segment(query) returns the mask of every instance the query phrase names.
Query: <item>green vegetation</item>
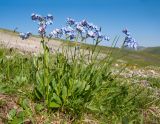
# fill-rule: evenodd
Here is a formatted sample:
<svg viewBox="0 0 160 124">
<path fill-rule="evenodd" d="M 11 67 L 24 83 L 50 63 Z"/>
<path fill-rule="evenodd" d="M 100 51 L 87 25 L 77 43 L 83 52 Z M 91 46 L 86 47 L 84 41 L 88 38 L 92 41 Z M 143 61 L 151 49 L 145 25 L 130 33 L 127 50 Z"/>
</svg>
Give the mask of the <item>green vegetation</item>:
<svg viewBox="0 0 160 124">
<path fill-rule="evenodd" d="M 147 87 L 144 87 L 137 83 L 132 83 L 131 79 L 125 79 L 118 74 L 113 74 L 111 70 L 116 67 L 113 66 L 116 62 L 114 57 L 118 57 L 114 53 L 115 48 L 110 51 L 113 51 L 111 56 L 111 52 L 107 52 L 106 57 L 97 61 L 98 54 L 97 52 L 100 47 L 96 46 L 95 52 L 92 52 L 94 47 L 89 48 L 91 54 L 89 56 L 85 56 L 84 51 L 79 49 L 75 46 L 75 51 L 71 51 L 70 47 L 62 46 L 62 53 L 51 54 L 43 39 L 42 41 L 44 53 L 36 56 L 27 54 L 23 54 L 12 49 L 1 48 L 0 53 L 0 94 L 4 94 L 8 96 L 4 99 L 0 99 L 0 109 L 2 113 L 4 111 L 4 107 L 9 105 L 7 97 L 12 98 L 15 102 L 17 107 L 10 106 L 6 116 L 0 113 L 0 117 L 3 123 L 17 124 L 18 123 L 57 123 L 55 122 L 64 123 L 106 123 L 110 124 L 115 123 L 135 123 L 139 124 L 148 123 L 160 123 L 159 107 L 160 103 L 159 96 L 155 93 L 153 88 L 160 88 L 159 78 L 147 78 L 146 80 L 151 81 L 151 88 Z M 134 55 L 139 54 L 134 52 L 128 51 Z"/>
<path fill-rule="evenodd" d="M 12 30 L 4 29 L 0 28 L 0 32 L 5 33 L 12 35 L 18 35 L 18 32 L 10 31 Z"/>
<path fill-rule="evenodd" d="M 160 72 L 158 69 L 160 62 L 159 55 L 153 54 L 153 52 L 140 51 L 134 52 L 136 51 L 123 50 L 116 48 L 108 48 L 103 46 L 79 44 L 75 42 L 69 43 L 71 42 L 65 41 L 61 47 L 61 52 L 51 53 L 44 39 L 42 38 L 41 43 L 43 47 L 43 53 L 35 55 L 27 53 L 23 53 L 12 49 L 8 49 L 1 47 L 0 52 L 0 123 L 18 124 L 29 123 L 48 123 L 46 124 L 55 123 L 77 123 L 81 124 L 83 123 L 126 124 L 149 124 L 151 123 L 160 124 L 160 101 L 159 97 L 160 93 L 160 77 L 143 77 L 135 76 L 128 78 L 126 78 L 120 74 L 126 69 L 136 65 L 137 68 L 143 68 L 152 65 L 151 69 L 154 69 Z M 113 66 L 118 63 L 118 60 L 125 60 L 125 63 L 121 63 L 120 67 Z M 118 69 L 120 73 L 114 73 L 113 69 Z M 85 50 L 87 50 L 89 54 L 86 55 Z M 104 57 L 97 58 L 102 55 Z"/>
<path fill-rule="evenodd" d="M 160 55 L 160 47 L 150 47 L 145 49 L 142 51 L 149 53 Z"/>
</svg>

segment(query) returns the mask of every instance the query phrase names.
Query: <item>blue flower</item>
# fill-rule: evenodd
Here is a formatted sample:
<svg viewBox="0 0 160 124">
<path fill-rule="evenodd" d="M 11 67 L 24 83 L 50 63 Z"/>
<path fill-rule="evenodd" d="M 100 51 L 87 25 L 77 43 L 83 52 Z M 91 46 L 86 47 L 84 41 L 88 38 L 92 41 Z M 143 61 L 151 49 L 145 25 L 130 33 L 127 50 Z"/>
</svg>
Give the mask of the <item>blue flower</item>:
<svg viewBox="0 0 160 124">
<path fill-rule="evenodd" d="M 75 20 L 69 17 L 68 19 L 67 17 L 67 25 L 71 26 L 75 24 Z"/>
<path fill-rule="evenodd" d="M 84 27 L 81 25 L 79 24 L 76 26 L 76 30 L 81 33 L 84 33 L 85 31 Z"/>
<path fill-rule="evenodd" d="M 62 36 L 70 39 L 71 40 L 75 39 L 77 37 L 78 40 L 82 40 L 82 41 L 87 39 L 88 38 L 92 38 L 94 41 L 95 39 L 99 42 L 103 40 L 109 40 L 109 37 L 105 36 L 101 34 L 101 28 L 100 28 L 97 26 L 91 23 L 90 23 L 86 20 L 82 20 L 81 22 L 77 22 L 73 19 L 71 18 L 67 18 L 67 20 L 66 27 L 65 27 L 60 30 L 59 28 L 58 30 L 56 29 L 52 31 L 49 35 L 51 37 L 62 38 Z M 80 33 L 80 37 L 79 35 Z"/>
<path fill-rule="evenodd" d="M 72 40 L 77 37 L 76 36 L 75 34 L 70 32 L 71 33 L 68 33 L 70 40 Z"/>
<path fill-rule="evenodd" d="M 40 15 L 32 13 L 34 14 L 31 15 L 31 19 L 35 21 L 42 21 L 43 19 L 44 18 Z"/>
<path fill-rule="evenodd" d="M 121 31 L 123 32 L 123 33 L 129 36 L 130 34 L 128 30 L 126 29 L 125 29 Z"/>
<path fill-rule="evenodd" d="M 32 13 L 31 15 L 31 19 L 35 21 L 37 20 L 37 18 L 36 14 Z"/>
<path fill-rule="evenodd" d="M 26 33 L 27 37 L 28 37 L 32 35 L 32 33 L 28 32 Z"/>
<path fill-rule="evenodd" d="M 88 23 L 85 19 L 81 21 L 80 24 L 81 25 L 85 27 L 89 26 L 88 25 Z"/>
<path fill-rule="evenodd" d="M 111 39 L 107 36 L 104 36 L 104 40 L 110 41 L 109 40 Z"/>
<path fill-rule="evenodd" d="M 94 30 L 94 25 L 92 23 L 88 23 L 88 29 L 92 30 L 93 28 Z"/>
<path fill-rule="evenodd" d="M 102 29 L 96 26 L 93 27 L 96 32 L 100 32 L 101 30 Z"/>
<path fill-rule="evenodd" d="M 47 17 L 47 19 L 53 21 L 53 16 L 50 14 L 48 14 Z"/>
<path fill-rule="evenodd" d="M 53 23 L 53 21 L 51 20 L 49 20 L 45 23 L 48 25 L 52 25 Z"/>
<path fill-rule="evenodd" d="M 104 36 L 100 33 L 102 32 L 96 32 L 97 38 L 99 39 L 103 39 Z"/>
<path fill-rule="evenodd" d="M 41 25 L 38 29 L 39 34 L 44 36 L 46 33 L 45 28 L 46 30 L 46 25 Z"/>
<path fill-rule="evenodd" d="M 20 39 L 21 37 L 23 41 L 25 38 L 25 33 L 21 33 L 23 32 L 19 33 Z"/>
<path fill-rule="evenodd" d="M 51 25 L 53 22 L 53 16 L 50 14 L 49 13 L 46 17 L 40 16 L 42 15 L 34 14 L 35 13 L 31 14 L 31 18 L 33 21 L 37 21 L 39 26 L 38 29 L 38 31 L 41 36 L 45 36 L 46 32 L 46 29 L 47 25 Z"/>
<path fill-rule="evenodd" d="M 103 34 L 99 31 L 100 32 L 95 31 L 94 34 L 95 37 L 93 38 L 99 42 L 103 40 L 105 40 L 109 41 L 109 37 L 104 35 L 101 35 Z"/>
<path fill-rule="evenodd" d="M 53 36 L 51 37 L 57 37 L 57 32 L 54 30 L 49 34 Z"/>
<path fill-rule="evenodd" d="M 30 32 L 24 33 L 20 32 L 22 33 L 19 33 L 19 35 L 22 40 L 27 39 L 31 36 L 31 33 Z"/>
<path fill-rule="evenodd" d="M 136 51 L 138 46 L 137 42 L 134 42 L 132 47 L 133 47 Z"/>
<path fill-rule="evenodd" d="M 136 43 L 135 39 L 132 38 L 128 30 L 126 29 L 122 30 L 122 32 L 126 35 L 123 45 L 124 47 L 131 48 L 136 50 L 138 45 L 137 46 L 137 41 Z"/>
<path fill-rule="evenodd" d="M 96 32 L 100 32 L 101 30 L 102 29 L 92 23 L 88 23 L 87 28 L 90 30 L 94 30 Z"/>
<path fill-rule="evenodd" d="M 95 33 L 92 31 L 88 31 L 87 34 L 87 36 L 91 38 L 95 38 Z"/>
<path fill-rule="evenodd" d="M 60 38 L 62 37 L 63 33 L 62 29 L 56 29 L 52 31 L 49 36 L 51 37 Z"/>
<path fill-rule="evenodd" d="M 67 34 L 71 32 L 74 32 L 74 29 L 72 27 L 68 26 L 69 27 L 62 28 L 62 31 L 65 33 L 63 34 Z"/>
</svg>

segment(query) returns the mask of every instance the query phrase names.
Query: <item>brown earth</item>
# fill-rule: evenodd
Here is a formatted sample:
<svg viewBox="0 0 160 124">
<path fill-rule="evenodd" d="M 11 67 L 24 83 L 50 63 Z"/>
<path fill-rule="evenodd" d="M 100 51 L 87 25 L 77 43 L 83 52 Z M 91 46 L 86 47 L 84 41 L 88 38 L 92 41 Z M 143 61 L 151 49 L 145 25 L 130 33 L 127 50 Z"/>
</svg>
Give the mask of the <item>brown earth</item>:
<svg viewBox="0 0 160 124">
<path fill-rule="evenodd" d="M 18 49 L 22 51 L 33 52 L 33 53 L 36 52 L 40 52 L 42 49 L 42 47 L 40 43 L 40 38 L 32 37 L 28 38 L 30 39 L 23 40 L 17 35 L 19 34 L 13 33 L 12 34 L 9 32 L 10 33 L 6 32 L 0 31 L 0 43 L 5 46 L 5 47 L 10 48 Z M 61 46 L 62 42 L 58 41 L 52 39 L 52 41 L 51 39 L 48 43 L 48 45 L 52 50 L 57 49 Z"/>
</svg>

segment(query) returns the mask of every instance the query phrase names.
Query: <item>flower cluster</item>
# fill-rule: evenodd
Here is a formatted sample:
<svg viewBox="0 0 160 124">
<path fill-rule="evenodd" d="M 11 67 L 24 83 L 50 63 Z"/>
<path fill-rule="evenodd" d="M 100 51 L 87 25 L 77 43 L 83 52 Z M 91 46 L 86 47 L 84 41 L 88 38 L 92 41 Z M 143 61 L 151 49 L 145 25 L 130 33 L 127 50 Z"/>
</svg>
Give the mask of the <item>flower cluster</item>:
<svg viewBox="0 0 160 124">
<path fill-rule="evenodd" d="M 52 31 L 49 35 L 50 38 L 54 36 L 55 38 L 59 38 L 62 37 L 63 33 L 62 29 L 56 29 Z"/>
<path fill-rule="evenodd" d="M 24 33 L 20 32 L 22 33 L 19 33 L 20 38 L 22 38 L 22 40 L 27 39 L 32 35 L 30 32 Z"/>
<path fill-rule="evenodd" d="M 50 14 L 49 13 L 46 17 L 36 14 L 33 13 L 31 16 L 31 18 L 33 21 L 37 21 L 39 26 L 38 29 L 39 34 L 44 37 L 46 34 L 46 29 L 47 25 L 51 25 L 53 22 L 53 16 Z"/>
<path fill-rule="evenodd" d="M 88 39 L 86 38 L 91 38 L 99 42 L 103 40 L 109 40 L 109 37 L 106 36 L 101 34 L 101 28 L 98 27 L 93 24 L 88 22 L 85 20 L 79 21 L 81 22 L 76 22 L 75 20 L 71 18 L 67 18 L 66 27 L 60 29 L 56 29 L 51 32 L 50 35 L 52 37 L 59 38 L 63 38 L 63 36 L 64 36 L 70 39 L 71 40 L 73 40 L 78 37 L 83 38 L 80 40 Z"/>
<path fill-rule="evenodd" d="M 100 41 L 105 40 L 109 41 L 109 37 L 101 33 L 101 27 L 99 27 L 91 23 L 90 23 L 86 20 L 85 19 L 79 22 L 78 22 L 71 18 L 67 18 L 66 25 L 66 26 L 60 29 L 56 29 L 54 30 L 50 33 L 48 38 L 52 38 L 52 37 L 61 39 L 65 38 L 64 39 L 74 40 L 79 41 L 77 40 L 83 41 L 89 38 L 93 39 L 97 43 L 102 42 Z M 46 28 L 47 26 L 52 24 L 54 19 L 52 15 L 50 14 L 46 15 L 48 16 L 43 16 L 36 14 L 33 13 L 31 16 L 31 19 L 36 22 L 38 22 L 39 28 L 38 26 L 38 31 L 42 38 L 46 36 Z M 125 28 L 122 32 L 126 35 L 123 45 L 123 47 L 135 49 L 137 49 L 137 42 L 131 36 L 128 30 L 126 29 Z M 23 40 L 29 38 L 31 35 L 31 33 L 29 32 L 25 33 L 20 33 L 19 35 L 22 39 Z"/>
<path fill-rule="evenodd" d="M 131 48 L 136 50 L 137 48 L 137 43 L 134 38 L 131 37 L 130 32 L 126 29 L 122 30 L 122 31 L 126 36 L 124 41 L 123 46 L 127 48 Z"/>
</svg>

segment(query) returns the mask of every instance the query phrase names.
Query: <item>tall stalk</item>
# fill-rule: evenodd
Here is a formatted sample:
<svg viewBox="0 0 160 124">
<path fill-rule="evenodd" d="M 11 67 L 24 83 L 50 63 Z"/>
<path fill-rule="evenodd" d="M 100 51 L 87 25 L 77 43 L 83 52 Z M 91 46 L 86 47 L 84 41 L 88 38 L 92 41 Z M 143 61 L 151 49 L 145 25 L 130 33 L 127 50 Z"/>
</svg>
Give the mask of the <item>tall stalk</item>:
<svg viewBox="0 0 160 124">
<path fill-rule="evenodd" d="M 46 44 L 43 35 L 42 38 L 41 43 L 43 47 L 43 73 L 44 73 L 43 77 L 44 83 L 43 81 L 45 88 L 45 101 L 46 105 L 48 105 L 49 99 L 49 50 Z"/>
</svg>

